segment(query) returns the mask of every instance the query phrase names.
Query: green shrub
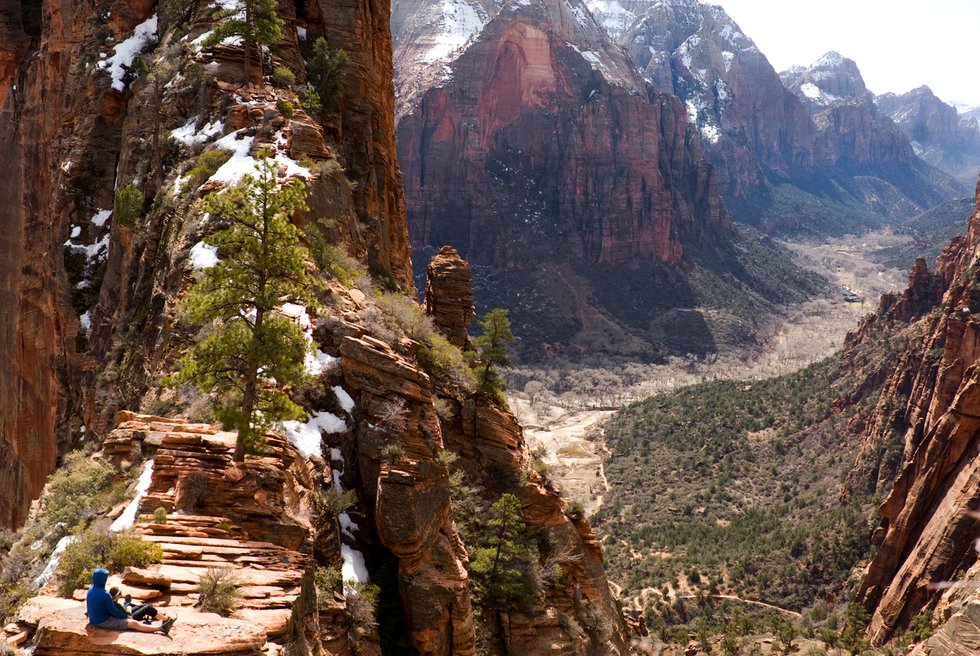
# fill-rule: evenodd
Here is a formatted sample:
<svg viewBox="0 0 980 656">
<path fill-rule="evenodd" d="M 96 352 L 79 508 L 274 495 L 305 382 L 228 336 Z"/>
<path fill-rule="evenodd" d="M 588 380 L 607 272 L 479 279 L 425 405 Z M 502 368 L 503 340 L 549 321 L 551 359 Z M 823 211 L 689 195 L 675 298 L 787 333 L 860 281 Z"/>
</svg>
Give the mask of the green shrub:
<svg viewBox="0 0 980 656">
<path fill-rule="evenodd" d="M 152 517 L 153 521 L 158 524 L 163 524 L 167 523 L 168 515 L 166 509 L 162 507 L 159 507 L 154 510 Z"/>
<path fill-rule="evenodd" d="M 212 568 L 207 569 L 205 573 L 199 579 L 198 588 L 199 600 L 197 605 L 205 612 L 212 612 L 227 617 L 237 608 L 240 603 L 242 595 L 239 589 L 239 579 L 233 570 L 229 568 Z"/>
<path fill-rule="evenodd" d="M 314 43 L 314 53 L 306 66 L 311 84 L 316 90 L 325 110 L 333 110 L 336 106 L 336 100 L 341 90 L 342 74 L 349 61 L 348 57 L 343 50 L 331 51 L 327 42 L 323 37 L 318 37 Z"/>
<path fill-rule="evenodd" d="M 135 182 L 130 182 L 129 184 L 115 192 L 113 217 L 117 223 L 129 227 L 133 227 L 142 215 L 144 206 L 144 195 L 136 186 Z"/>
<path fill-rule="evenodd" d="M 327 241 L 323 235 L 316 227 L 311 225 L 306 231 L 306 235 L 311 256 L 319 268 L 322 274 L 337 280 L 348 287 L 352 286 L 357 279 L 366 273 L 365 267 L 355 259 L 349 256 L 342 248 Z"/>
<path fill-rule="evenodd" d="M 115 471 L 108 463 L 91 459 L 83 451 L 75 451 L 66 456 L 63 466 L 50 476 L 49 483 L 49 495 L 46 501 L 44 520 L 47 525 L 55 528 L 56 536 L 60 537 L 69 533 L 77 526 L 83 525 L 92 517 L 101 511 L 107 510 L 125 495 L 125 485 L 121 482 L 114 486 Z"/>
<path fill-rule="evenodd" d="M 328 606 L 330 601 L 333 599 L 334 593 L 340 591 L 342 582 L 342 576 L 340 571 L 335 567 L 321 567 L 317 566 L 314 571 L 314 582 L 316 593 L 318 608 L 322 609 Z"/>
<path fill-rule="evenodd" d="M 461 351 L 442 336 L 436 333 L 420 349 L 417 354 L 419 365 L 436 381 L 460 388 L 466 391 L 473 391 L 476 386 L 476 378 L 473 371 L 465 360 Z M 444 417 L 440 412 L 440 416 L 447 420 L 452 419 L 451 406 L 448 416 Z M 436 408 L 438 413 L 440 408 L 438 404 Z"/>
<path fill-rule="evenodd" d="M 92 573 L 95 569 L 102 567 L 113 573 L 120 573 L 128 566 L 143 567 L 162 560 L 163 554 L 161 547 L 155 543 L 143 541 L 139 536 L 131 533 L 115 533 L 100 525 L 84 531 L 77 539 L 66 548 L 60 559 L 58 570 L 61 576 L 57 592 L 64 597 L 70 597 L 75 590 L 90 585 Z"/>
<path fill-rule="evenodd" d="M 272 79 L 273 86 L 284 89 L 294 86 L 296 82 L 295 74 L 288 67 L 281 65 L 277 65 L 273 68 Z"/>
<path fill-rule="evenodd" d="M 306 112 L 312 116 L 318 116 L 322 114 L 323 108 L 319 93 L 313 86 L 307 85 L 300 95 L 300 105 Z"/>
<path fill-rule="evenodd" d="M 284 100 L 277 103 L 277 108 L 284 118 L 289 119 L 291 118 L 294 112 L 294 107 L 293 103 L 289 101 Z"/>
<path fill-rule="evenodd" d="M 194 165 L 186 174 L 187 179 L 185 183 L 184 190 L 194 190 L 201 186 L 225 164 L 233 156 L 233 151 L 226 149 L 212 149 L 202 153 L 197 158 Z"/>
</svg>

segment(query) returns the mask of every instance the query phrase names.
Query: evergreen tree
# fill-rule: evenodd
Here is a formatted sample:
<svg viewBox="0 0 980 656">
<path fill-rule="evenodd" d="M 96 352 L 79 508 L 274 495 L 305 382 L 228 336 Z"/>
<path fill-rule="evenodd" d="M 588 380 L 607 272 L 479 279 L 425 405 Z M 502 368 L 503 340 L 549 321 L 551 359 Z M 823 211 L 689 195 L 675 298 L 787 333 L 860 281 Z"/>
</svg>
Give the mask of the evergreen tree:
<svg viewBox="0 0 980 656">
<path fill-rule="evenodd" d="M 474 371 L 477 378 L 479 391 L 489 395 L 503 403 L 502 391 L 506 388 L 505 382 L 499 376 L 498 367 L 506 366 L 510 363 L 505 350 L 505 345 L 513 340 L 507 309 L 497 308 L 489 312 L 479 323 L 483 333 L 472 341 L 477 349 Z"/>
<path fill-rule="evenodd" d="M 512 607 L 527 599 L 534 591 L 527 571 L 532 551 L 519 541 L 526 529 L 526 525 L 520 501 L 516 496 L 505 492 L 491 507 L 490 517 L 487 523 L 487 536 L 482 545 L 474 550 L 469 568 L 477 584 L 482 601 L 502 607 Z"/>
<path fill-rule="evenodd" d="M 349 60 L 347 54 L 342 50 L 331 51 L 327 42 L 322 36 L 315 39 L 312 57 L 308 63 L 307 68 L 310 87 L 315 93 L 321 104 L 321 111 L 332 111 L 336 105 L 336 98 L 341 88 L 341 75 Z"/>
<path fill-rule="evenodd" d="M 204 47 L 213 47 L 229 37 L 241 37 L 244 49 L 244 72 L 246 83 L 250 78 L 250 62 L 253 48 L 258 50 L 260 70 L 263 66 L 261 47 L 270 46 L 282 39 L 281 27 L 284 23 L 277 13 L 277 0 L 235 0 L 235 7 L 219 10 L 214 17 L 220 21 L 204 42 Z"/>
<path fill-rule="evenodd" d="M 205 208 L 222 228 L 205 239 L 205 243 L 217 247 L 222 258 L 205 272 L 202 280 L 192 287 L 184 303 L 184 315 L 194 323 L 205 325 L 207 334 L 183 359 L 173 382 L 193 381 L 203 390 L 217 394 L 216 414 L 225 428 L 239 430 L 234 460 L 243 461 L 245 452 L 259 449 L 263 432 L 275 421 L 302 417 L 303 411 L 282 389 L 305 381 L 304 359 L 311 345 L 296 323 L 276 310 L 286 303 L 313 305 L 318 282 L 307 270 L 308 251 L 301 245 L 299 229 L 289 220 L 296 210 L 305 208 L 303 183 L 296 181 L 280 186 L 276 163 L 264 158 L 256 167 L 257 177 L 246 175 L 237 186 L 206 198 Z"/>
</svg>

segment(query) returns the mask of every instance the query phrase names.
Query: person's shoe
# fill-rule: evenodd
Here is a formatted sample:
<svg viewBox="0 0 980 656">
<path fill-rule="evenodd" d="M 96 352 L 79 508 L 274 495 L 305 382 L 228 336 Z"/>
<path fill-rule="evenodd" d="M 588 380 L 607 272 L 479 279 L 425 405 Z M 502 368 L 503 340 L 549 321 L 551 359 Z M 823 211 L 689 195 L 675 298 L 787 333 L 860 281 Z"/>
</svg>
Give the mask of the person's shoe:
<svg viewBox="0 0 980 656">
<path fill-rule="evenodd" d="M 161 626 L 161 629 L 164 635 L 168 636 L 171 628 L 175 622 L 175 618 L 169 618 L 165 620 Z"/>
</svg>

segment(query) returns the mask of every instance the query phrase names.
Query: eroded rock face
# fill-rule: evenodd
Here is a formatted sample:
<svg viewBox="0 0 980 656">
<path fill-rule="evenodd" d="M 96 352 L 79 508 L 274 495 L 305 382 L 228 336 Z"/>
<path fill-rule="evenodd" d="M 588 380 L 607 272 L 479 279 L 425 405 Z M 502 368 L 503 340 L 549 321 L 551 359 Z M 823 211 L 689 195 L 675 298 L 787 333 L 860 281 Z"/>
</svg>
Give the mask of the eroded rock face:
<svg viewBox="0 0 980 656">
<path fill-rule="evenodd" d="M 688 133 L 684 109 L 673 97 L 648 88 L 596 26 L 561 2 L 526 6 L 508 5 L 484 27 L 479 39 L 451 64 L 452 77 L 436 88 L 428 89 L 399 124 L 399 159 L 405 179 L 413 246 L 451 244 L 471 263 L 522 269 L 550 260 L 577 259 L 596 264 L 622 264 L 634 259 L 679 264 L 686 244 L 706 244 L 727 228 L 729 219 L 714 189 L 714 172 L 700 161 L 698 149 Z"/>
<path fill-rule="evenodd" d="M 0 218 L 0 304 L 4 309 L 0 322 L 0 525 L 19 525 L 61 452 L 84 435 L 101 437 L 110 427 L 115 410 L 135 404 L 154 376 L 175 318 L 169 304 L 182 289 L 187 244 L 185 203 L 180 196 L 179 166 L 197 154 L 203 145 L 167 142 L 167 135 L 197 115 L 197 126 L 218 125 L 210 140 L 239 128 L 253 132 L 256 145 L 282 134 L 282 153 L 321 162 L 324 168 L 311 190 L 311 209 L 334 222 L 324 232 L 397 286 L 413 290 L 402 186 L 395 160 L 388 5 L 312 2 L 283 4 L 283 40 L 272 49 L 276 62 L 291 66 L 301 81 L 306 74 L 296 27 L 303 27 L 311 40 L 323 34 L 334 49 L 343 48 L 352 62 L 344 69 L 343 91 L 323 127 L 298 109 L 290 122 L 275 109 L 282 93 L 256 85 L 242 86 L 241 48 L 221 46 L 211 53 L 189 52 L 191 41 L 213 27 L 213 6 L 195 5 L 186 16 L 170 15 L 175 8 L 144 0 L 116 0 L 98 7 L 42 2 L 0 3 L 0 155 L 5 163 L 0 199 L 5 210 Z M 208 65 L 207 73 L 195 84 L 162 84 L 163 102 L 154 101 L 153 83 L 121 70 L 114 80 L 106 65 L 116 45 L 132 37 L 135 28 L 155 14 L 158 28 L 143 53 L 155 73 L 171 62 L 185 83 L 193 63 Z M 115 186 L 139 179 L 147 203 L 137 225 L 119 225 L 111 215 Z M 158 161 L 150 146 L 158 137 L 164 146 Z M 154 203 L 157 193 L 174 195 L 168 202 Z"/>
<path fill-rule="evenodd" d="M 925 273 L 924 263 L 916 266 L 910 278 L 910 288 L 903 298 L 883 300 L 879 318 L 919 315 L 931 301 L 936 307 L 919 321 L 914 330 L 924 337 L 902 356 L 887 380 L 863 446 L 859 466 L 895 434 L 904 436 L 904 463 L 896 481 L 880 509 L 881 524 L 875 540 L 880 544 L 859 590 L 859 597 L 873 614 L 868 636 L 876 643 L 883 642 L 924 608 L 934 605 L 940 597 L 936 584 L 952 579 L 957 570 L 968 568 L 976 559 L 974 544 L 978 527 L 972 510 L 980 503 L 980 385 L 976 363 L 980 355 L 980 325 L 976 313 L 975 286 L 980 218 L 980 209 L 970 218 L 967 237 L 954 240 L 940 258 L 937 275 Z M 895 408 L 894 399 L 909 399 Z M 938 304 L 939 289 L 945 290 Z"/>
</svg>

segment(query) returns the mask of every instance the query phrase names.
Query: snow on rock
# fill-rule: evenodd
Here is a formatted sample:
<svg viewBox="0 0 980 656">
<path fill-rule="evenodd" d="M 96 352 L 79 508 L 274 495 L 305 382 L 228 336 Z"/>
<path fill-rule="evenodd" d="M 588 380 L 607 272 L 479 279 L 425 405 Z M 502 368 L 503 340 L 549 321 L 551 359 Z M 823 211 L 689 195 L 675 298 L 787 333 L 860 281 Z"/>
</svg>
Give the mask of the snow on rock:
<svg viewBox="0 0 980 656">
<path fill-rule="evenodd" d="M 109 243 L 109 234 L 107 233 L 95 243 L 91 244 L 79 244 L 75 243 L 70 239 L 63 243 L 64 245 L 74 251 L 85 253 L 87 260 L 96 260 L 103 256 L 105 251 L 107 251 Z"/>
<path fill-rule="evenodd" d="M 138 478 L 135 490 L 135 496 L 122 513 L 110 526 L 110 530 L 116 532 L 130 529 L 134 524 L 140 501 L 146 494 L 151 484 L 154 462 L 153 458 L 145 462 L 143 470 Z"/>
<path fill-rule="evenodd" d="M 209 245 L 202 241 L 197 243 L 191 248 L 190 255 L 193 268 L 199 270 L 209 268 L 215 266 L 218 261 L 217 253 L 218 247 Z"/>
<path fill-rule="evenodd" d="M 79 321 L 81 329 L 87 331 L 91 328 L 91 315 L 90 311 L 86 311 L 86 312 L 79 316 Z"/>
<path fill-rule="evenodd" d="M 296 28 L 297 32 L 297 35 L 300 40 L 307 40 L 307 29 L 298 25 Z"/>
<path fill-rule="evenodd" d="M 305 424 L 295 420 L 290 420 L 282 422 L 284 432 L 290 441 L 304 457 L 316 456 L 322 459 L 321 433 L 335 433 L 347 430 L 346 422 L 332 413 L 321 411 L 313 414 Z"/>
<path fill-rule="evenodd" d="M 70 535 L 61 538 L 56 545 L 44 569 L 41 573 L 35 580 L 35 584 L 39 587 L 45 586 L 53 576 L 60 562 L 60 556 L 71 543 L 77 541 L 77 536 Z"/>
<path fill-rule="evenodd" d="M 435 44 L 423 55 L 421 62 L 425 64 L 446 59 L 454 52 L 460 49 L 482 30 L 489 21 L 488 16 L 477 3 L 471 4 L 463 0 L 444 0 L 440 8 L 442 12 L 441 21 L 441 31 L 435 38 Z"/>
<path fill-rule="evenodd" d="M 359 585 L 365 584 L 369 581 L 369 577 L 362 553 L 347 544 L 341 544 L 341 553 L 343 562 L 342 569 L 342 576 L 344 583 L 344 590 L 345 594 L 349 594 Z M 351 585 L 352 582 L 357 585 Z"/>
<path fill-rule="evenodd" d="M 255 175 L 259 161 L 251 156 L 250 153 L 255 137 L 249 136 L 239 139 L 239 131 L 228 134 L 215 142 L 215 147 L 232 151 L 230 159 L 215 172 L 208 180 L 214 182 L 222 182 L 230 185 L 236 183 L 246 175 Z M 285 177 L 294 176 L 308 178 L 312 176 L 311 172 L 294 160 L 280 153 L 276 152 L 272 159 L 276 164 L 285 169 Z"/>
<path fill-rule="evenodd" d="M 213 121 L 206 124 L 199 130 L 196 129 L 197 117 L 190 119 L 184 126 L 171 131 L 170 135 L 177 141 L 187 146 L 193 146 L 208 142 L 215 136 L 219 134 L 223 131 L 223 125 L 221 121 Z"/>
<path fill-rule="evenodd" d="M 332 388 L 337 398 L 345 412 L 349 413 L 355 408 L 355 403 L 351 396 L 341 386 L 337 385 Z"/>
<path fill-rule="evenodd" d="M 135 59 L 150 42 L 156 38 L 158 19 L 154 13 L 151 17 L 136 27 L 132 36 L 115 46 L 112 56 L 99 62 L 98 66 L 103 69 L 107 69 L 112 78 L 112 88 L 118 91 L 124 91 L 123 77 Z"/>
<path fill-rule="evenodd" d="M 92 224 L 98 227 L 103 227 L 113 211 L 108 209 L 103 209 L 98 211 L 91 219 Z M 73 237 L 78 236 L 73 234 Z"/>
</svg>

